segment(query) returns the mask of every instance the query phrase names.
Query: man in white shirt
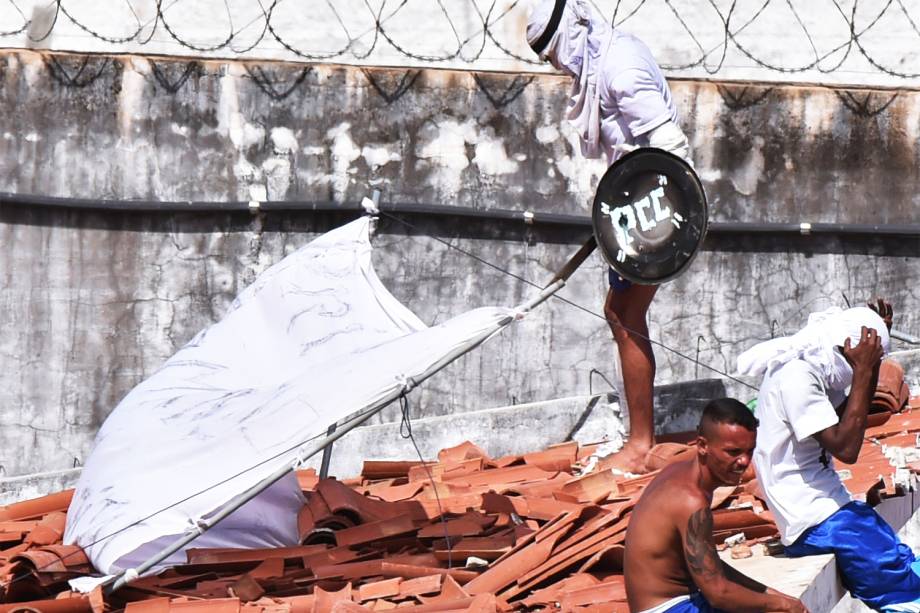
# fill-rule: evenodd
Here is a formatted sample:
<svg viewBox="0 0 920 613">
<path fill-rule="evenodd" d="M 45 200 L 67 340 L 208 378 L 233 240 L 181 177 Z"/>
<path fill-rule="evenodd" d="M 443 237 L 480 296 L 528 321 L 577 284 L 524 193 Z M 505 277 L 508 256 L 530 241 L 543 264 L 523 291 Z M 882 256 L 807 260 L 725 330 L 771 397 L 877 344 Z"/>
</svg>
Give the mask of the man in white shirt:
<svg viewBox="0 0 920 613">
<path fill-rule="evenodd" d="M 678 113 L 666 80 L 647 46 L 634 36 L 614 29 L 595 11 L 587 0 L 537 0 L 528 20 L 527 41 L 536 54 L 573 79 L 566 117 L 579 135 L 583 156 L 596 159 L 604 153 L 610 165 L 626 151 L 641 146 L 659 147 L 691 162 L 688 140 L 677 123 Z M 655 358 L 648 338 L 647 311 L 657 289 L 657 285 L 638 285 L 621 278 L 611 269 L 608 275 L 609 288 L 603 310 L 617 344 L 623 375 L 630 425 L 630 438 L 621 451 L 602 462 L 602 466 L 637 473 L 647 472 L 646 457 L 654 442 L 652 393 L 655 371 Z"/>
<path fill-rule="evenodd" d="M 914 555 L 870 506 L 852 499 L 835 470 L 834 459 L 850 464 L 857 461 L 865 433 L 868 409 L 877 383 L 879 365 L 889 346 L 891 307 L 880 300 L 877 308 L 836 309 L 811 315 L 808 325 L 797 334 L 759 344 L 738 357 L 740 373 L 764 376 L 755 413 L 760 421 L 754 458 L 755 469 L 777 523 L 788 557 L 834 552 L 844 583 L 852 595 L 874 609 L 884 611 L 920 611 L 920 577 L 913 571 Z"/>
</svg>

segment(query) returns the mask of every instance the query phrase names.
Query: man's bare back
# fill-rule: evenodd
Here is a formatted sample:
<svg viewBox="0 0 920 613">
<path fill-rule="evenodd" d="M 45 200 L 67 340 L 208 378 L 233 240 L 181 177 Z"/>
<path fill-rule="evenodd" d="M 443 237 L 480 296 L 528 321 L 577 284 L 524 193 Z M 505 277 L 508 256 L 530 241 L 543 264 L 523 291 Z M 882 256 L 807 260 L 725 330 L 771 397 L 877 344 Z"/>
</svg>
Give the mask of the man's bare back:
<svg viewBox="0 0 920 613">
<path fill-rule="evenodd" d="M 719 399 L 707 405 L 700 423 L 696 457 L 667 467 L 647 486 L 631 516 L 625 544 L 624 574 L 630 610 L 638 613 L 662 605 L 675 598 L 684 597 L 686 601 L 673 604 L 668 610 L 685 612 L 721 609 L 736 612 L 782 611 L 805 612 L 801 602 L 757 583 L 721 561 L 717 554 L 713 538 L 712 495 L 717 486 L 738 485 L 750 462 L 755 443 L 757 421 L 742 403 L 729 399 Z"/>
<path fill-rule="evenodd" d="M 630 554 L 626 557 L 624 571 L 627 578 L 641 576 L 641 582 L 627 581 L 627 591 L 635 592 L 629 596 L 631 608 L 636 611 L 642 611 L 678 596 L 688 594 L 696 590 L 685 560 L 681 531 L 677 524 L 677 518 L 685 518 L 687 505 L 709 507 L 709 502 L 704 499 L 704 494 L 696 484 L 698 476 L 694 474 L 696 458 L 666 467 L 646 489 L 630 518 L 630 529 L 627 534 L 626 549 Z M 641 583 L 641 590 L 634 589 L 637 583 Z"/>
</svg>

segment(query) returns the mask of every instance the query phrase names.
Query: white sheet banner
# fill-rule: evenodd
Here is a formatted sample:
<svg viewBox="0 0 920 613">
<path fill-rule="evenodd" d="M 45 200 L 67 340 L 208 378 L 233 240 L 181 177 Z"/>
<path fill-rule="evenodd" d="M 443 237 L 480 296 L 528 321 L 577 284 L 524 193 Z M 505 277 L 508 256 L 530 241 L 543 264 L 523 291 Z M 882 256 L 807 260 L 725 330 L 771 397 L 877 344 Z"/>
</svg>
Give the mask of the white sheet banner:
<svg viewBox="0 0 920 613">
<path fill-rule="evenodd" d="M 368 218 L 364 217 L 323 235 L 270 268 L 237 297 L 224 319 L 204 330 L 122 400 L 100 429 L 70 507 L 65 542 L 82 545 L 97 569 L 107 573 L 133 568 L 169 544 L 196 522 L 214 513 L 223 504 L 291 460 L 299 444 L 324 433 L 329 425 L 402 389 L 407 378 L 416 378 L 452 352 L 501 329 L 511 320 L 512 309 L 493 307 L 476 309 L 430 329 L 392 296 L 380 282 L 371 265 Z M 190 547 L 265 547 L 294 545 L 297 541 L 296 515 L 303 501 L 293 472 L 191 543 Z M 181 551 L 165 563 L 183 563 L 186 557 Z"/>
</svg>

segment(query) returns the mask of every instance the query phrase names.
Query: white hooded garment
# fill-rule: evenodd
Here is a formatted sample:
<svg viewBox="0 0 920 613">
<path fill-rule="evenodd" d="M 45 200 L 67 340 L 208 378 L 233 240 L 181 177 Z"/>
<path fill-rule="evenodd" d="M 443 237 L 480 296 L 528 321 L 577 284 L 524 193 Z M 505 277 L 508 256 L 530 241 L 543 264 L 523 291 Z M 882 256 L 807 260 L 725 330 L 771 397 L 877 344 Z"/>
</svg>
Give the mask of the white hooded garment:
<svg viewBox="0 0 920 613">
<path fill-rule="evenodd" d="M 789 546 L 807 529 L 822 522 L 850 501 L 850 495 L 837 473 L 831 455 L 823 449 L 815 435 L 840 422 L 836 409 L 842 405 L 853 379 L 853 371 L 840 350 L 848 337 L 855 348 L 859 343 L 863 326 L 876 329 L 886 353 L 890 342 L 887 328 L 881 318 L 869 308 L 859 307 L 843 311 L 837 308 L 810 315 L 806 326 L 796 334 L 764 342 L 743 353 L 737 361 L 740 374 L 764 377 L 758 396 L 756 415 L 760 421 L 754 455 L 754 466 L 784 543 Z"/>
<path fill-rule="evenodd" d="M 82 546 L 97 569 L 108 574 L 138 566 L 239 493 L 291 462 L 300 444 L 324 433 L 329 425 L 405 389 L 406 379 L 416 380 L 455 351 L 471 348 L 512 321 L 513 310 L 495 307 L 479 308 L 429 328 L 392 296 L 380 282 L 372 266 L 367 217 L 328 232 L 271 267 L 240 294 L 222 320 L 204 330 L 124 398 L 103 424 L 84 468 L 70 508 L 64 541 Z M 304 502 L 293 472 L 191 543 L 188 547 L 278 547 L 298 544 L 297 513 Z M 162 565 L 186 562 L 181 550 Z"/>
<path fill-rule="evenodd" d="M 625 150 L 635 146 L 654 146 L 670 151 L 690 161 L 687 139 L 677 125 L 678 113 L 666 81 L 647 46 L 636 37 L 612 28 L 587 0 L 566 0 L 559 25 L 539 57 L 573 78 L 567 109 L 567 119 L 579 135 L 583 156 L 594 159 L 605 153 L 611 165 Z M 529 44 L 533 45 L 545 31 L 553 11 L 555 0 L 537 0 L 529 16 L 526 35 Z"/>
<path fill-rule="evenodd" d="M 825 311 L 813 313 L 809 316 L 806 326 L 795 335 L 777 338 L 759 344 L 741 354 L 738 359 L 738 372 L 743 375 L 762 376 L 791 360 L 799 358 L 814 366 L 824 377 L 826 383 L 831 389 L 842 391 L 850 386 L 852 379 L 852 369 L 837 348 L 843 346 L 846 338 L 850 338 L 852 348 L 859 343 L 863 326 L 875 329 L 880 337 L 883 349 L 887 355 L 890 347 L 890 339 L 887 327 L 879 315 L 867 307 L 856 307 L 845 310 L 835 307 Z"/>
</svg>

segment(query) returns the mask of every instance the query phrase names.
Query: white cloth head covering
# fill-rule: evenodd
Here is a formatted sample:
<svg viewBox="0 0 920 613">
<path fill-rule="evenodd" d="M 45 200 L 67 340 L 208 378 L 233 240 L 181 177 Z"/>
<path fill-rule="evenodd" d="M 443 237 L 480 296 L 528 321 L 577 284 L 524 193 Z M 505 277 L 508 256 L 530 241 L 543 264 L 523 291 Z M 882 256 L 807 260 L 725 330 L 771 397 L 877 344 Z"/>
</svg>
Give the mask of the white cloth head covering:
<svg viewBox="0 0 920 613">
<path fill-rule="evenodd" d="M 553 66 L 574 78 L 568 104 L 567 118 L 581 137 L 582 152 L 585 157 L 592 158 L 600 157 L 602 150 L 600 144 L 601 124 L 600 97 L 597 81 L 605 55 L 612 39 L 613 30 L 606 20 L 594 10 L 587 0 L 567 0 L 559 25 L 546 47 L 540 54 L 540 58 L 549 61 Z M 527 26 L 527 42 L 532 45 L 545 31 L 553 11 L 555 0 L 537 0 L 532 7 Z"/>
<path fill-rule="evenodd" d="M 803 359 L 822 373 L 829 388 L 839 391 L 845 390 L 852 382 L 853 370 L 837 347 L 842 346 L 848 337 L 854 347 L 859 343 L 862 326 L 874 328 L 880 337 L 884 353 L 888 353 L 890 346 L 888 329 L 880 316 L 868 307 L 858 307 L 842 310 L 838 306 L 827 310 L 811 314 L 805 327 L 794 335 L 774 339 L 758 344 L 741 354 L 738 359 L 738 372 L 743 375 L 762 376 L 793 359 Z"/>
</svg>

